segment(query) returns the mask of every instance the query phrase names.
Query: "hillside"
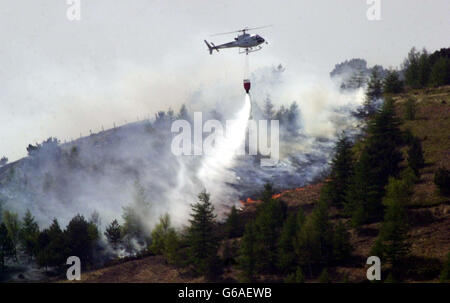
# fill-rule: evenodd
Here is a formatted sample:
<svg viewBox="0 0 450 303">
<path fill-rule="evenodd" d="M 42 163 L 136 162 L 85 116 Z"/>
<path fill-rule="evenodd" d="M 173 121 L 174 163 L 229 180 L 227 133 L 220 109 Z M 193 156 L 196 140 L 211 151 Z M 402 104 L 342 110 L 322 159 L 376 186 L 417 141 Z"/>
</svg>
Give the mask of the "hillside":
<svg viewBox="0 0 450 303">
<path fill-rule="evenodd" d="M 421 140 L 426 165 L 423 169 L 420 180 L 415 186 L 407 211 L 410 228 L 408 234 L 409 241 L 412 245 L 410 254 L 407 261 L 410 267 L 406 274 L 405 282 L 436 282 L 446 254 L 450 251 L 450 200 L 440 195 L 433 181 L 434 174 L 439 167 L 450 167 L 450 86 L 435 89 L 415 90 L 392 96 L 396 101 L 396 110 L 398 117 L 403 118 L 404 112 L 404 103 L 411 98 L 417 100 L 417 108 L 416 119 L 412 121 L 406 121 L 402 119 L 401 130 L 408 129 Z M 162 256 L 150 256 L 117 264 L 84 274 L 81 282 L 202 282 L 203 278 L 195 278 L 190 274 L 188 269 L 180 269 L 166 263 Z M 362 225 L 363 232 L 358 233 L 350 229 L 353 251 L 351 261 L 347 264 L 328 268 L 332 281 L 366 282 L 365 260 L 370 254 L 370 250 L 378 234 L 380 222 Z M 288 190 L 275 195 L 274 198 L 281 199 L 287 204 L 289 212 L 301 207 L 306 214 L 310 213 L 319 195 L 323 183 L 318 183 L 310 186 Z M 243 224 L 253 218 L 259 202 L 250 198 L 244 202 L 240 217 Z M 238 271 L 231 266 L 227 266 L 221 278 L 226 281 L 236 281 Z M 278 276 L 259 276 L 260 281 L 281 281 Z M 344 220 L 333 207 L 330 212 L 333 221 Z M 225 241 L 223 241 L 219 252 L 223 254 Z M 316 278 L 306 281 L 314 282 Z M 236 237 L 238 244 L 241 239 Z"/>
</svg>

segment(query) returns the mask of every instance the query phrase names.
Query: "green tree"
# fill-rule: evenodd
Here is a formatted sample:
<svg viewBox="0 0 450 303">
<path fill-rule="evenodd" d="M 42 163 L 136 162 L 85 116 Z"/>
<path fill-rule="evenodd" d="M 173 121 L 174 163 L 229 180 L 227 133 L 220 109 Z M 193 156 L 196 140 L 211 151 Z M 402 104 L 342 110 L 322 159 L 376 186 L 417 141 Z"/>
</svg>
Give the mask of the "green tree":
<svg viewBox="0 0 450 303">
<path fill-rule="evenodd" d="M 405 102 L 404 108 L 405 110 L 405 119 L 408 120 L 415 120 L 416 114 L 416 103 L 414 99 L 410 98 Z"/>
<path fill-rule="evenodd" d="M 15 251 L 13 242 L 10 237 L 6 226 L 3 222 L 0 225 L 0 271 L 3 271 L 5 266 L 5 260 L 10 257 L 14 257 Z"/>
<path fill-rule="evenodd" d="M 431 71 L 430 78 L 430 84 L 436 87 L 448 84 L 450 84 L 450 58 L 440 57 L 433 65 Z"/>
<path fill-rule="evenodd" d="M 106 228 L 104 234 L 108 241 L 112 246 L 116 250 L 118 246 L 121 242 L 122 238 L 121 226 L 115 218 Z"/>
<path fill-rule="evenodd" d="M 333 228 L 329 220 L 328 209 L 327 203 L 323 201 L 319 201 L 311 214 L 306 219 L 304 223 L 297 233 L 296 239 L 294 243 L 294 248 L 299 266 L 308 266 L 310 275 L 312 275 L 312 265 L 327 264 L 333 260 Z"/>
<path fill-rule="evenodd" d="M 400 79 L 398 72 L 395 70 L 389 70 L 386 76 L 383 81 L 383 91 L 384 93 L 393 94 L 401 93 L 403 90 L 403 83 Z"/>
<path fill-rule="evenodd" d="M 256 258 L 257 246 L 257 241 L 256 228 L 254 222 L 251 222 L 246 225 L 244 234 L 241 243 L 239 252 L 238 265 L 241 270 L 240 278 L 241 282 L 254 282 L 257 271 L 257 262 Z"/>
<path fill-rule="evenodd" d="M 387 207 L 385 217 L 381 227 L 379 235 L 372 250 L 373 254 L 387 261 L 395 269 L 406 255 L 409 253 L 410 245 L 407 234 L 408 229 L 408 225 L 406 221 L 406 213 L 405 206 L 411 194 L 411 190 L 406 181 L 393 178 L 390 178 L 387 188 L 386 196 L 383 200 L 383 202 Z"/>
<path fill-rule="evenodd" d="M 294 241 L 296 233 L 298 229 L 297 222 L 297 217 L 295 213 L 291 213 L 287 218 L 283 225 L 280 237 L 278 243 L 278 259 L 277 257 L 278 267 L 281 272 L 285 273 L 294 267 L 296 259 L 294 248 Z"/>
<path fill-rule="evenodd" d="M 368 137 L 365 142 L 365 146 L 355 167 L 355 172 L 348 190 L 346 197 L 347 202 L 346 209 L 348 213 L 352 216 L 352 223 L 354 227 L 358 227 L 362 224 L 381 218 L 383 214 L 383 208 L 381 200 L 385 193 L 385 187 L 390 176 L 395 176 L 399 173 L 400 169 L 399 165 L 402 160 L 402 155 L 398 148 L 402 142 L 402 137 L 399 128 L 399 122 L 395 115 L 394 103 L 391 99 L 387 99 L 383 105 L 382 109 L 377 113 L 369 124 L 368 133 Z"/>
<path fill-rule="evenodd" d="M 149 247 L 149 249 L 152 253 L 157 254 L 162 254 L 164 249 L 165 239 L 166 238 L 168 233 L 171 228 L 170 223 L 170 218 L 168 214 L 166 214 L 162 216 L 161 215 L 159 223 L 156 225 L 151 234 L 151 243 Z"/>
<path fill-rule="evenodd" d="M 192 212 L 187 236 L 188 252 L 189 263 L 193 265 L 196 272 L 200 274 L 207 275 L 214 269 L 217 256 L 218 242 L 214 231 L 215 219 L 214 208 L 210 201 L 210 196 L 205 190 L 198 195 L 199 202 L 191 205 Z"/>
<path fill-rule="evenodd" d="M 419 63 L 420 53 L 413 47 L 408 54 L 407 58 L 404 61 L 403 66 L 404 70 L 405 84 L 413 88 L 420 88 L 421 86 L 419 75 L 420 74 L 420 70 Z"/>
<path fill-rule="evenodd" d="M 346 228 L 344 224 L 340 221 L 337 225 L 334 232 L 333 243 L 333 259 L 339 262 L 345 260 L 351 255 L 352 247 L 350 243 L 350 235 Z"/>
<path fill-rule="evenodd" d="M 419 139 L 415 137 L 412 141 L 407 153 L 408 153 L 407 162 L 408 160 L 408 166 L 412 168 L 417 177 L 420 175 L 420 169 L 424 167 L 425 161 L 423 155 L 421 143 Z"/>
<path fill-rule="evenodd" d="M 54 218 L 49 228 L 45 229 L 39 234 L 37 244 L 37 253 L 36 257 L 38 264 L 42 267 L 48 268 L 49 266 L 54 267 L 58 269 L 62 268 L 68 256 L 72 255 L 67 249 L 67 245 L 64 233 L 62 231 L 56 218 Z"/>
<path fill-rule="evenodd" d="M 14 258 L 17 262 L 17 249 L 20 239 L 20 235 L 21 225 L 18 216 L 18 214 L 8 211 L 4 211 L 3 216 L 3 222 L 8 230 L 8 234 L 13 244 L 14 252 Z"/>
<path fill-rule="evenodd" d="M 285 218 L 286 206 L 281 200 L 277 199 L 268 198 L 270 189 L 268 186 L 263 193 L 264 198 L 258 208 L 255 223 L 258 244 L 259 248 L 257 252 L 257 261 L 258 270 L 272 272 L 276 271 L 277 257 L 277 245 L 280 232 Z"/>
<path fill-rule="evenodd" d="M 418 69 L 419 67 L 418 75 L 418 80 L 420 87 L 425 87 L 428 85 L 430 77 L 431 69 L 430 61 L 429 60 L 429 56 L 425 48 L 423 50 L 419 57 L 418 62 Z"/>
<path fill-rule="evenodd" d="M 322 193 L 325 199 L 335 206 L 339 208 L 343 207 L 345 203 L 346 193 L 350 184 L 354 168 L 353 161 L 352 144 L 348 138 L 344 136 L 341 136 L 335 147 L 335 152 L 331 166 L 330 180 L 326 182 Z"/>
<path fill-rule="evenodd" d="M 69 255 L 79 257 L 82 261 L 82 265 L 88 265 L 93 263 L 93 256 L 95 244 L 98 239 L 98 231 L 95 225 L 86 221 L 83 215 L 78 214 L 69 222 L 64 233 L 66 240 Z"/>
<path fill-rule="evenodd" d="M 175 230 L 176 229 L 170 228 L 172 229 L 169 229 L 165 238 L 164 239 L 164 243 L 163 254 L 169 264 L 178 265 L 182 264 L 181 263 L 181 256 L 179 250 L 181 246 L 181 242 L 180 238 Z"/>
<path fill-rule="evenodd" d="M 147 198 L 144 187 L 140 183 L 136 181 L 134 185 L 134 191 L 133 200 L 132 204 L 128 206 L 123 208 L 123 213 L 122 217 L 124 221 L 123 227 L 122 231 L 129 248 L 131 239 L 135 239 L 142 244 L 148 243 L 149 238 L 148 236 L 145 222 L 150 215 L 150 211 L 151 205 Z"/>
<path fill-rule="evenodd" d="M 237 237 L 241 234 L 240 227 L 239 217 L 237 208 L 233 205 L 231 209 L 230 213 L 226 221 L 225 226 L 226 231 L 228 239 L 229 238 L 233 238 Z"/>
<path fill-rule="evenodd" d="M 372 116 L 376 111 L 375 102 L 382 97 L 382 81 L 379 74 L 378 68 L 373 68 L 372 71 L 367 87 L 366 91 L 365 100 L 363 106 L 364 114 L 368 116 Z"/>
<path fill-rule="evenodd" d="M 23 219 L 22 227 L 19 234 L 22 250 L 30 257 L 30 261 L 36 254 L 38 237 L 39 235 L 39 225 L 35 222 L 34 218 L 28 209 Z"/>
</svg>

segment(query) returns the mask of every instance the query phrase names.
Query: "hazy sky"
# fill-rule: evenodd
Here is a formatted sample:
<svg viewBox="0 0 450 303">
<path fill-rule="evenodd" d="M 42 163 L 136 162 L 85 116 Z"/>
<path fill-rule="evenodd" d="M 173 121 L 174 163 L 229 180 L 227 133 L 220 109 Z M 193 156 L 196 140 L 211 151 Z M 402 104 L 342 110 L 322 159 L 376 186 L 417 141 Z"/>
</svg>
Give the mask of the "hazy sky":
<svg viewBox="0 0 450 303">
<path fill-rule="evenodd" d="M 370 65 L 398 66 L 412 46 L 425 47 L 430 51 L 450 46 L 450 0 L 381 0 L 381 21 L 369 21 L 365 15 L 369 6 L 365 0 L 293 1 L 211 1 L 181 0 L 177 1 L 123 0 L 81 0 L 81 21 L 68 21 L 66 14 L 68 7 L 66 0 L 0 0 L 0 154 L 15 160 L 25 155 L 27 144 L 55 136 L 63 140 L 89 134 L 89 130 L 98 131 L 102 125 L 106 128 L 152 114 L 158 109 L 176 108 L 204 88 L 227 82 L 237 91 L 242 90 L 241 79 L 243 60 L 236 50 L 225 50 L 210 57 L 202 39 L 207 39 L 217 43 L 226 42 L 234 36 L 209 37 L 214 33 L 234 30 L 247 26 L 275 25 L 257 32 L 270 42 L 262 51 L 251 55 L 251 68 L 282 63 L 292 72 L 327 77 L 334 64 L 353 57 L 365 58 Z"/>
</svg>

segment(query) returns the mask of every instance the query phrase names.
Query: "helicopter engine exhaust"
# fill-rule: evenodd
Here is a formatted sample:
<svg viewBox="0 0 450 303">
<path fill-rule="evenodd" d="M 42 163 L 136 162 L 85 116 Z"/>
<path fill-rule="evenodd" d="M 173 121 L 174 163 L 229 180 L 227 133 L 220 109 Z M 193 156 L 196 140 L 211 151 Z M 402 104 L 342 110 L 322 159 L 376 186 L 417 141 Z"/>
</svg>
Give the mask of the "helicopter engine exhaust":
<svg viewBox="0 0 450 303">
<path fill-rule="evenodd" d="M 251 83 L 249 79 L 244 79 L 243 82 L 244 88 L 247 94 L 248 94 L 251 87 Z"/>
</svg>

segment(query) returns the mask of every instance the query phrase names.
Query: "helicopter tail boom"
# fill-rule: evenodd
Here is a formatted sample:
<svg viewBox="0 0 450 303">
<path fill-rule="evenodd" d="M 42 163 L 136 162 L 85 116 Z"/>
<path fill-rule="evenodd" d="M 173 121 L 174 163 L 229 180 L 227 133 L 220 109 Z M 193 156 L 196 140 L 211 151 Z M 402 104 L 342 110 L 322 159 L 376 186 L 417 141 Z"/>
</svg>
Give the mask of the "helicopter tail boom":
<svg viewBox="0 0 450 303">
<path fill-rule="evenodd" d="M 208 48 L 211 56 L 214 49 L 215 50 L 218 52 L 219 52 L 218 48 L 212 43 L 211 42 L 212 46 L 205 40 L 204 41 Z"/>
</svg>

